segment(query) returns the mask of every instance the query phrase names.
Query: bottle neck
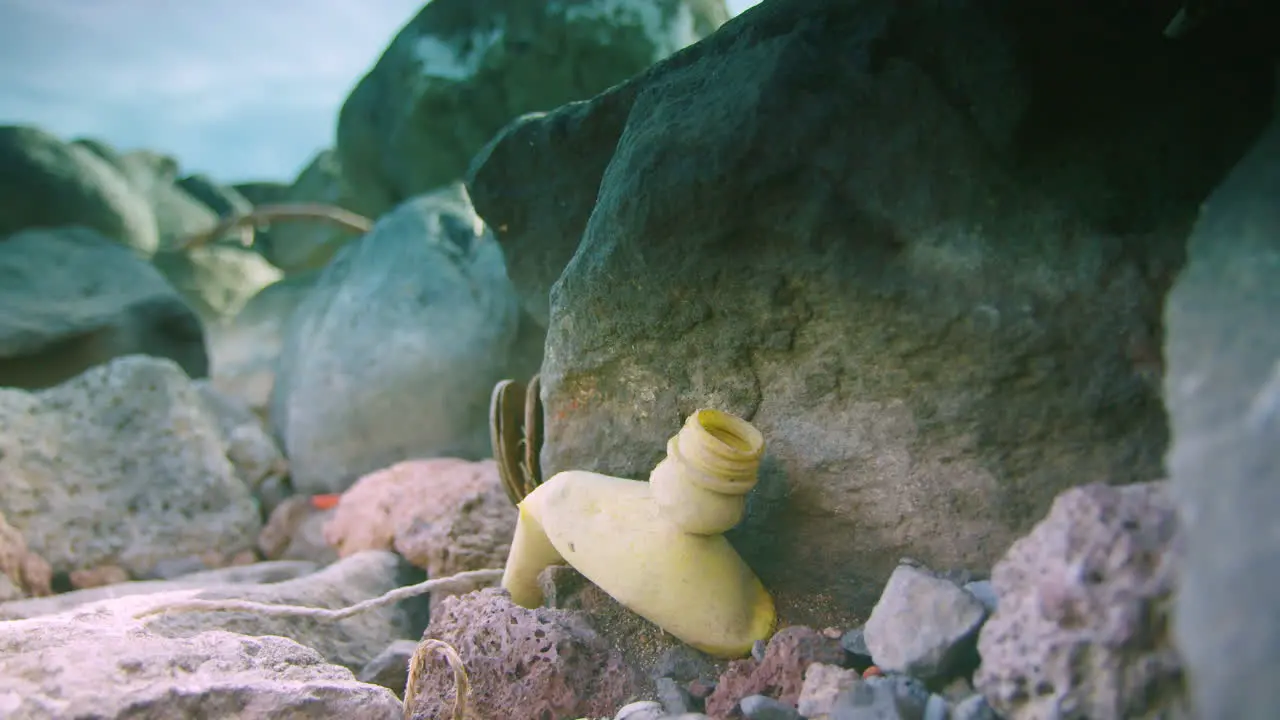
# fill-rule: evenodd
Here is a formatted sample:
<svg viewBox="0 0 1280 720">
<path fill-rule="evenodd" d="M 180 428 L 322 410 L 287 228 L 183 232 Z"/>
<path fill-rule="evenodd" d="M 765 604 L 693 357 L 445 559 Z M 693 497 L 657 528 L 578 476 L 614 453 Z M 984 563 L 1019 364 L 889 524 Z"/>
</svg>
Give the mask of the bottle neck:
<svg viewBox="0 0 1280 720">
<path fill-rule="evenodd" d="M 763 437 L 757 429 L 745 421 L 732 415 L 715 410 L 703 409 L 692 414 L 668 447 L 668 453 L 672 460 L 692 471 L 690 480 L 709 490 L 735 495 L 745 494 L 755 485 L 760 459 L 763 453 Z"/>
</svg>

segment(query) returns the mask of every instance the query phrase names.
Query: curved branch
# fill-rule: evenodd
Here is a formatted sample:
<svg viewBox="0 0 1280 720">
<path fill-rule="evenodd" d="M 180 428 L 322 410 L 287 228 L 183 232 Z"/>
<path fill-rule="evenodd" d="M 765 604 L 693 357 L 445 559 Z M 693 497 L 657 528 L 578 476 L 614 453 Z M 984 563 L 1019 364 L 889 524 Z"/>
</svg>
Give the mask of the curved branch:
<svg viewBox="0 0 1280 720">
<path fill-rule="evenodd" d="M 367 233 L 374 225 L 370 219 L 336 206 L 319 203 L 287 203 L 258 206 L 248 213 L 236 213 L 224 217 L 210 230 L 189 235 L 177 246 L 176 250 L 191 250 L 202 246 L 224 235 L 234 232 L 239 233 L 242 245 L 249 246 L 253 241 L 253 226 L 283 220 L 325 220 L 346 230 L 359 234 Z"/>
</svg>

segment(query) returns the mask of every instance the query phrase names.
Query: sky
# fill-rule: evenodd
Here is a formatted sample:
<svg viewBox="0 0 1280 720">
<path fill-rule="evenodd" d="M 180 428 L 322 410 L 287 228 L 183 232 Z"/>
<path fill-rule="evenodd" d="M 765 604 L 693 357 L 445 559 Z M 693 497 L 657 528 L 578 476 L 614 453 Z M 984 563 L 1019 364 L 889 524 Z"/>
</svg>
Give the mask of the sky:
<svg viewBox="0 0 1280 720">
<path fill-rule="evenodd" d="M 37 0 L 0 0 L 0 124 L 34 124 L 64 138 L 95 137 L 124 150 L 148 148 L 176 156 L 187 173 L 202 172 L 226 183 L 253 180 L 291 181 L 319 150 L 332 145 L 339 108 L 354 85 L 371 68 L 394 35 L 425 4 L 423 0 Z M 727 0 L 735 14 L 759 0 Z"/>
</svg>

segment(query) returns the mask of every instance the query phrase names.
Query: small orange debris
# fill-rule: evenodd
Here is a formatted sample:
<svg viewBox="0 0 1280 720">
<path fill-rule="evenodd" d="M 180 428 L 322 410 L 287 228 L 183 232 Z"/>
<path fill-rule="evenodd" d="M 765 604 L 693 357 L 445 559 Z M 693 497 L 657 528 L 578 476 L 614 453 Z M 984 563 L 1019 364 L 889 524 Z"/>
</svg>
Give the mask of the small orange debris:
<svg viewBox="0 0 1280 720">
<path fill-rule="evenodd" d="M 323 511 L 333 509 L 338 505 L 340 498 L 340 494 L 322 494 L 311 496 L 310 503 L 314 509 Z"/>
<path fill-rule="evenodd" d="M 884 674 L 876 665 L 869 666 L 863 673 L 862 675 L 863 679 L 875 676 L 881 676 Z"/>
</svg>

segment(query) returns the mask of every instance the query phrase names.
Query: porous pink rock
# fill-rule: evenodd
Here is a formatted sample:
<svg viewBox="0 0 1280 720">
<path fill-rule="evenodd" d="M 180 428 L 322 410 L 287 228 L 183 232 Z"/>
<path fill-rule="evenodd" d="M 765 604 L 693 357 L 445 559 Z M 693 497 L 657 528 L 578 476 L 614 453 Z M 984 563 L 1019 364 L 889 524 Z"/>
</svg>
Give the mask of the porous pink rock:
<svg viewBox="0 0 1280 720">
<path fill-rule="evenodd" d="M 1190 718 L 1182 662 L 1170 632 L 1172 599 L 1176 583 L 1178 521 L 1166 481 L 1117 486 L 1095 483 L 1065 491 L 1058 496 L 1047 515 L 1028 535 L 1015 543 L 993 570 L 992 581 L 999 596 L 998 609 L 981 630 L 978 647 L 983 661 L 974 681 L 994 709 L 1012 720 L 1051 717 L 1128 718 Z"/>
<path fill-rule="evenodd" d="M 4 516 L 0 513 L 0 574 L 8 578 L 13 590 L 21 595 L 30 596 L 46 596 L 51 594 L 52 571 L 48 563 L 39 555 L 30 551 L 21 533 L 7 522 Z M 4 587 L 0 587 L 0 599 L 17 599 L 14 597 L 5 597 Z"/>
<path fill-rule="evenodd" d="M 517 512 L 503 490 L 494 460 L 474 462 L 451 458 L 436 458 L 403 462 L 364 476 L 345 492 L 325 529 L 325 538 L 343 557 L 367 549 L 395 550 L 416 566 L 426 570 L 430 577 L 442 577 L 463 571 L 504 566 L 515 527 Z M 434 606 L 447 593 L 435 592 L 432 601 Z"/>
<path fill-rule="evenodd" d="M 780 630 L 771 638 L 761 661 L 750 658 L 733 662 L 721 677 L 716 689 L 706 700 L 706 713 L 719 720 L 732 717 L 739 701 L 744 697 L 761 694 L 795 705 L 802 690 L 806 668 L 813 663 L 840 665 L 844 663 L 845 655 L 838 639 L 830 638 L 811 628 L 802 626 L 792 626 Z"/>
<path fill-rule="evenodd" d="M 527 609 L 513 604 L 505 590 L 490 588 L 444 599 L 435 611 L 423 639 L 439 639 L 457 650 L 465 666 L 471 688 L 470 718 L 569 718 L 610 716 L 642 691 L 642 679 L 628 667 L 621 653 L 614 649 L 575 612 L 543 608 Z M 441 657 L 430 659 L 413 692 L 412 719 L 419 720 L 453 717 L 454 685 L 453 671 Z"/>
<path fill-rule="evenodd" d="M 333 561 L 337 554 L 325 537 L 325 528 L 333 514 L 333 510 L 325 510 L 314 507 L 309 496 L 295 495 L 284 500 L 274 509 L 259 536 L 257 546 L 264 557 L 270 560 L 307 560 L 323 565 Z"/>
<path fill-rule="evenodd" d="M 128 582 L 131 578 L 126 570 L 116 565 L 104 565 L 95 567 L 71 571 L 68 578 L 73 589 L 77 590 L 100 587 Z"/>
</svg>

